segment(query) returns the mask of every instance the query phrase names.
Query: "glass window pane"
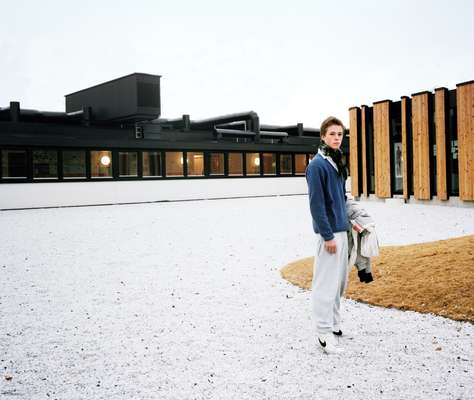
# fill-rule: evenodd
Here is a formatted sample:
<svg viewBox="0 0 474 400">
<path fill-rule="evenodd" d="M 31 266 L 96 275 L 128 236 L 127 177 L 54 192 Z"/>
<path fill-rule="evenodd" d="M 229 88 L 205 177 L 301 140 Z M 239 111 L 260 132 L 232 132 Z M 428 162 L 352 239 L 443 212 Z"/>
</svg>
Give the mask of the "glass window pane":
<svg viewBox="0 0 474 400">
<path fill-rule="evenodd" d="M 224 154 L 222 153 L 211 153 L 210 158 L 210 175 L 224 175 Z"/>
<path fill-rule="evenodd" d="M 260 160 L 259 153 L 247 153 L 246 156 L 246 172 L 247 176 L 252 175 L 259 175 L 260 173 Z"/>
<path fill-rule="evenodd" d="M 395 185 L 395 189 L 394 193 L 403 193 L 403 166 L 402 149 L 402 145 L 401 141 L 399 142 L 393 142 L 394 162 Z"/>
<path fill-rule="evenodd" d="M 156 177 L 161 176 L 161 152 L 143 152 L 143 177 Z"/>
<path fill-rule="evenodd" d="M 292 159 L 291 154 L 281 154 L 280 157 L 280 173 L 283 174 L 292 174 Z"/>
<path fill-rule="evenodd" d="M 455 195 L 455 196 L 459 195 L 459 174 L 458 167 L 459 169 L 458 162 L 458 141 L 453 139 L 450 143 L 450 149 L 449 158 L 451 170 L 451 178 L 450 195 Z"/>
<path fill-rule="evenodd" d="M 49 179 L 58 177 L 57 166 L 57 151 L 53 150 L 33 150 L 33 179 Z"/>
<path fill-rule="evenodd" d="M 229 153 L 228 156 L 228 170 L 229 176 L 242 176 L 243 174 L 243 154 L 241 153 Z"/>
<path fill-rule="evenodd" d="M 263 171 L 264 175 L 276 175 L 276 154 L 272 153 L 264 153 L 262 154 L 263 158 Z"/>
<path fill-rule="evenodd" d="M 169 176 L 183 176 L 183 153 L 181 152 L 166 152 L 166 175 Z"/>
<path fill-rule="evenodd" d="M 203 152 L 187 152 L 187 175 L 190 176 L 204 176 L 204 157 Z"/>
<path fill-rule="evenodd" d="M 136 177 L 138 174 L 137 168 L 138 156 L 138 152 L 119 152 L 119 176 L 124 177 Z"/>
<path fill-rule="evenodd" d="M 456 95 L 450 95 L 448 100 L 449 104 L 449 109 L 447 129 L 448 143 L 449 148 L 448 153 L 447 165 L 448 169 L 447 172 L 448 176 L 449 194 L 453 196 L 459 196 L 459 174 L 458 151 L 458 143 L 457 120 L 457 104 Z M 410 159 L 410 156 L 408 156 L 408 163 Z"/>
<path fill-rule="evenodd" d="M 405 160 L 402 159 L 402 135 L 401 112 L 401 102 L 396 102 L 391 105 L 389 130 L 391 138 L 390 142 L 392 146 L 391 150 L 390 165 L 390 175 L 392 186 L 393 194 L 403 194 L 403 165 Z M 359 188 L 362 189 L 361 177 L 359 183 Z M 434 132 L 434 129 L 430 129 L 430 133 Z M 436 118 L 433 118 L 433 125 Z"/>
<path fill-rule="evenodd" d="M 295 154 L 295 173 L 301 175 L 301 174 L 305 174 L 306 166 L 306 154 Z"/>
<path fill-rule="evenodd" d="M 27 178 L 27 155 L 26 151 L 22 150 L 2 150 L 2 178 Z"/>
<path fill-rule="evenodd" d="M 372 118 L 373 120 L 371 109 L 367 107 L 366 124 L 366 137 L 367 155 L 368 165 L 369 189 L 369 193 L 375 193 L 375 173 L 374 142 L 374 136 Z"/>
<path fill-rule="evenodd" d="M 76 178 L 86 178 L 86 162 L 85 151 L 62 151 L 63 159 L 63 176 L 65 179 Z"/>
<path fill-rule="evenodd" d="M 91 178 L 112 178 L 112 151 L 91 151 Z"/>
</svg>

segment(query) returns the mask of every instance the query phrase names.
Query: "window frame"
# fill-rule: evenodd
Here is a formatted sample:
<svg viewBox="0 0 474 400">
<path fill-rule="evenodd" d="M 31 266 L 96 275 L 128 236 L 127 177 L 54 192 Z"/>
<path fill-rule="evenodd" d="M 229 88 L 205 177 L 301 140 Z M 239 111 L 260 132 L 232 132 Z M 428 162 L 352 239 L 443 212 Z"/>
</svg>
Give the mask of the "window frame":
<svg viewBox="0 0 474 400">
<path fill-rule="evenodd" d="M 48 148 L 43 146 L 41 147 L 36 147 L 31 150 L 31 174 L 32 180 L 37 182 L 42 181 L 60 181 L 60 174 L 59 170 L 60 166 L 59 161 L 59 154 L 60 150 L 56 148 Z M 35 159 L 34 161 L 35 152 L 41 152 L 39 151 L 50 152 L 55 153 L 56 157 L 56 177 L 35 177 Z"/>
<path fill-rule="evenodd" d="M 60 173 L 60 180 L 71 182 L 72 181 L 81 181 L 86 180 L 88 179 L 87 170 L 87 150 L 83 148 L 61 148 L 59 152 L 61 160 L 59 167 Z M 84 155 L 84 176 L 80 177 L 65 177 L 64 174 L 64 153 L 66 152 L 78 152 L 76 153 L 82 152 Z"/>
<path fill-rule="evenodd" d="M 113 149 L 93 148 L 88 149 L 89 159 L 89 166 L 90 168 L 88 178 L 90 180 L 96 181 L 103 180 L 116 180 L 118 176 L 117 175 L 118 171 L 117 170 L 117 163 L 115 155 L 116 152 Z M 110 172 L 111 172 L 110 176 L 93 176 L 92 174 L 93 170 L 92 165 L 92 152 L 97 152 L 99 153 L 106 152 L 110 153 L 111 160 L 110 167 Z"/>
<path fill-rule="evenodd" d="M 0 180 L 4 182 L 9 182 L 9 183 L 18 181 L 19 182 L 25 182 L 31 180 L 29 170 L 30 172 L 29 164 L 30 164 L 29 160 L 30 156 L 29 154 L 29 150 L 16 147 L 2 146 L 0 149 Z M 5 151 L 20 152 L 24 152 L 25 156 L 25 176 L 21 176 L 16 177 L 6 176 L 3 175 L 3 164 L 4 158 L 3 152 Z"/>
<path fill-rule="evenodd" d="M 131 150 L 133 151 L 119 149 L 117 152 L 118 154 L 118 168 L 117 175 L 118 173 L 118 178 L 123 179 L 128 179 L 139 178 L 139 151 L 137 150 Z M 136 155 L 136 174 L 134 175 L 122 175 L 121 172 L 121 155 L 124 154 L 129 154 L 131 153 L 135 153 Z"/>
</svg>

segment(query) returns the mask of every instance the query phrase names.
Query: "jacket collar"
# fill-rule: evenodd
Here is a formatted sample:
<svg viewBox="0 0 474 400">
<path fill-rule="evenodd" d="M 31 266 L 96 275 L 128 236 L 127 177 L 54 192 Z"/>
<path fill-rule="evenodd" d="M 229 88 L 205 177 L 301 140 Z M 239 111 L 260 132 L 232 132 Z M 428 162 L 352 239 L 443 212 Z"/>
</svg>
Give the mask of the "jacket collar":
<svg viewBox="0 0 474 400">
<path fill-rule="evenodd" d="M 324 155 L 322 151 L 319 148 L 318 150 L 318 154 L 322 156 L 321 157 L 328 161 L 335 169 L 337 172 L 338 170 L 338 168 L 336 164 L 332 159 L 331 157 Z"/>
</svg>

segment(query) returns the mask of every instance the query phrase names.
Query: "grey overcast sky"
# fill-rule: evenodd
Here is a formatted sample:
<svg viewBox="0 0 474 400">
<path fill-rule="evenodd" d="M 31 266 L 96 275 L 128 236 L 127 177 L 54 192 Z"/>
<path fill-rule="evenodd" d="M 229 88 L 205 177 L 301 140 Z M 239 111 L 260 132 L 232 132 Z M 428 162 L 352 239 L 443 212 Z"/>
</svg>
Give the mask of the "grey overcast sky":
<svg viewBox="0 0 474 400">
<path fill-rule="evenodd" d="M 299 0 L 239 1 L 211 0 L 189 1 L 172 0 L 48 1 L 0 0 L 0 73 L 0 107 L 7 107 L 10 101 L 20 101 L 21 107 L 52 111 L 63 111 L 65 94 L 134 72 L 162 75 L 162 117 L 169 118 L 190 114 L 191 120 L 250 110 L 257 111 L 263 124 L 294 124 L 302 121 L 306 126 L 317 127 L 327 115 L 336 115 L 348 124 L 348 107 L 386 99 L 399 100 L 400 96 L 444 86 L 453 89 L 457 83 L 474 80 L 474 0 L 371 0 L 341 1 Z"/>
</svg>

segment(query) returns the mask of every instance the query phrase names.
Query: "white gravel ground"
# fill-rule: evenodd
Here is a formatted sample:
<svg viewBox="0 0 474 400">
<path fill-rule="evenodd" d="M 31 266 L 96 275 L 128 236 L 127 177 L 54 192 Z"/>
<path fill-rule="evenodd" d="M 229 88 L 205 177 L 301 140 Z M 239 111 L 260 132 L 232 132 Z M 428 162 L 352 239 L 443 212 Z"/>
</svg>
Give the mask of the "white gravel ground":
<svg viewBox="0 0 474 400">
<path fill-rule="evenodd" d="M 0 212 L 0 399 L 12 399 L 390 399 L 474 399 L 474 326 L 430 315 L 379 308 L 348 301 L 343 302 L 345 355 L 327 357 L 316 345 L 310 318 L 310 295 L 280 279 L 279 269 L 290 261 L 312 255 L 313 239 L 306 196 L 283 197 Z M 474 209 L 415 205 L 388 205 L 372 202 L 365 205 L 377 220 L 382 245 L 422 242 L 474 233 Z"/>
</svg>

